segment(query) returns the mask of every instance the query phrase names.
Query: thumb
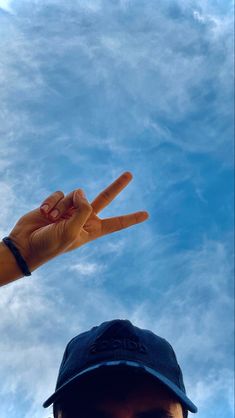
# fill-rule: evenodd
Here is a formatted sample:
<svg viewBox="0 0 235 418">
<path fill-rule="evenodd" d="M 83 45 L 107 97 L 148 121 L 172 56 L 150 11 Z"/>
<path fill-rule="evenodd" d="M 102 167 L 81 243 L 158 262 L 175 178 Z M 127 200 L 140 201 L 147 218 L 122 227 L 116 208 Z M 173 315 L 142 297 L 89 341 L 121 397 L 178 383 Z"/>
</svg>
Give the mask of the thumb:
<svg viewBox="0 0 235 418">
<path fill-rule="evenodd" d="M 86 222 L 90 215 L 93 209 L 86 198 L 84 192 L 80 189 L 78 189 L 74 191 L 73 196 L 73 205 L 76 210 L 72 214 L 71 218 L 66 221 L 65 229 L 70 238 L 72 239 L 76 238 L 79 231 L 83 226 Z"/>
</svg>

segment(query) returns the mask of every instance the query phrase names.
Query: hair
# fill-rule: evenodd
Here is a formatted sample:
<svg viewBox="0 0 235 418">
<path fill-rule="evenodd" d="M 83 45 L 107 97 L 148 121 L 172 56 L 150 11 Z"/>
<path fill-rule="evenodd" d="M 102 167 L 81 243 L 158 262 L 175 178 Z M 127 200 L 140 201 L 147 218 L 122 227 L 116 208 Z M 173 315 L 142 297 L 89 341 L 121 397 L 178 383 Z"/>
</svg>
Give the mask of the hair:
<svg viewBox="0 0 235 418">
<path fill-rule="evenodd" d="M 174 394 L 154 378 L 139 370 L 133 370 L 127 369 L 124 365 L 124 369 L 120 366 L 114 370 L 111 366 L 106 370 L 97 370 L 94 372 L 90 372 L 88 377 L 84 376 L 80 381 L 71 385 L 63 395 L 63 399 L 54 402 L 53 407 L 53 412 L 54 418 L 70 418 L 74 410 L 80 409 L 84 409 L 87 405 L 91 405 L 91 400 L 95 402 L 104 397 L 114 396 L 116 400 L 121 401 L 128 398 L 129 394 L 137 388 L 139 383 L 143 381 L 144 378 L 146 382 L 151 382 L 157 387 L 162 388 L 169 393 L 171 397 L 178 401 Z M 183 418 L 188 418 L 188 412 L 182 404 Z"/>
</svg>

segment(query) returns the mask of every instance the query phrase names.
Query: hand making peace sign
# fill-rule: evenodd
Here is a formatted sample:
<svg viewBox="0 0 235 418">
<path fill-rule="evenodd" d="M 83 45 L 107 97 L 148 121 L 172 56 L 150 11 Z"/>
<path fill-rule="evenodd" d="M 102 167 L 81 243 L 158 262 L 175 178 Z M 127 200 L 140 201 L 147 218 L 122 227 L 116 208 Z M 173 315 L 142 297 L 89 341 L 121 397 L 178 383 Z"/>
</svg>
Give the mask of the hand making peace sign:
<svg viewBox="0 0 235 418">
<path fill-rule="evenodd" d="M 63 191 L 57 191 L 47 197 L 40 207 L 22 216 L 8 236 L 10 237 L 25 259 L 31 271 L 35 270 L 39 266 L 60 254 L 73 250 L 86 243 L 107 234 L 123 229 L 144 221 L 149 217 L 147 211 L 141 211 L 121 216 L 104 219 L 101 219 L 96 215 L 105 208 L 128 184 L 132 179 L 132 173 L 125 172 L 104 190 L 90 203 L 87 200 L 82 189 L 77 189 L 64 196 Z M 56 217 L 52 217 L 54 213 L 58 213 Z"/>
</svg>

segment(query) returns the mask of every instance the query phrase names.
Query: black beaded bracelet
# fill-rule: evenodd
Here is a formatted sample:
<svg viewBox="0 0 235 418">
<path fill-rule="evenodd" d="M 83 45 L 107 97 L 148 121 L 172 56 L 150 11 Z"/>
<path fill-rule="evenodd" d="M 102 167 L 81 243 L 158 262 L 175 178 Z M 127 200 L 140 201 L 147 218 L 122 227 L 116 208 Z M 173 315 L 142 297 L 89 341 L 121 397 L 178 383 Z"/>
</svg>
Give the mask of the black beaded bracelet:
<svg viewBox="0 0 235 418">
<path fill-rule="evenodd" d="M 30 276 L 31 274 L 31 273 L 26 262 L 22 256 L 17 248 L 9 237 L 6 237 L 2 240 L 5 244 L 10 250 L 15 257 L 17 263 L 25 276 Z"/>
</svg>

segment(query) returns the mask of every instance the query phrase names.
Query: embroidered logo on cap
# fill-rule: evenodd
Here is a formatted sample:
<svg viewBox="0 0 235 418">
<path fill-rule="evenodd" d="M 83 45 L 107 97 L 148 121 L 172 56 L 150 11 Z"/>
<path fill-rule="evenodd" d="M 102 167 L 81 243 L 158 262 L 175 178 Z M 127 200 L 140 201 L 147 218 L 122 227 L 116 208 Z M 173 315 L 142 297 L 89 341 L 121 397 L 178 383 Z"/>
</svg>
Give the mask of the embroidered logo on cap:
<svg viewBox="0 0 235 418">
<path fill-rule="evenodd" d="M 122 339 L 112 339 L 100 340 L 92 344 L 89 351 L 91 354 L 95 354 L 99 352 L 113 350 L 117 349 L 121 349 L 131 351 L 135 351 L 140 353 L 145 354 L 147 353 L 147 349 L 145 345 L 139 342 L 126 338 Z"/>
</svg>

